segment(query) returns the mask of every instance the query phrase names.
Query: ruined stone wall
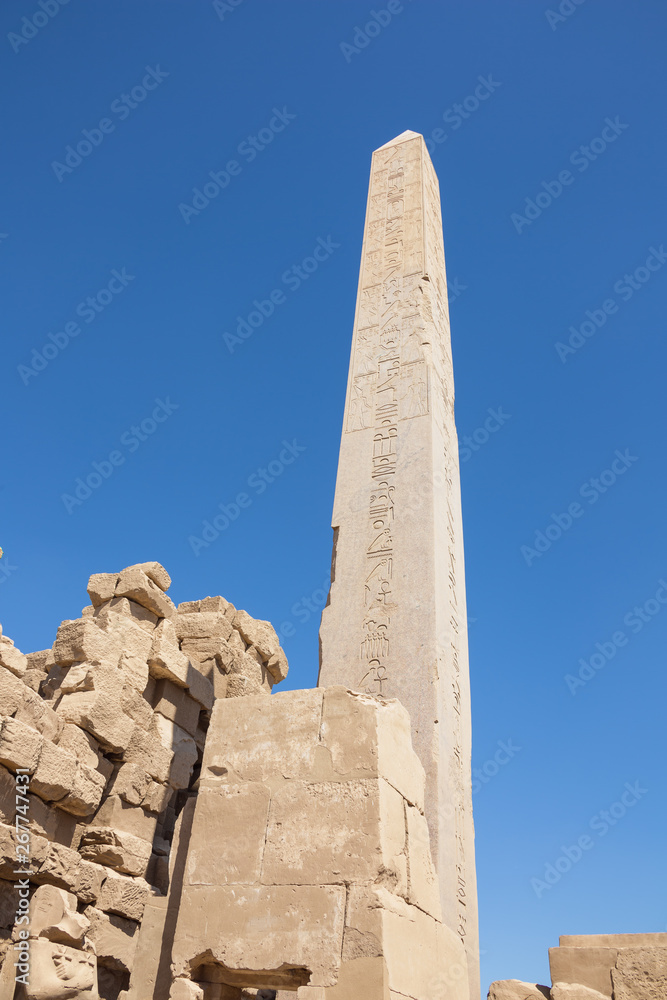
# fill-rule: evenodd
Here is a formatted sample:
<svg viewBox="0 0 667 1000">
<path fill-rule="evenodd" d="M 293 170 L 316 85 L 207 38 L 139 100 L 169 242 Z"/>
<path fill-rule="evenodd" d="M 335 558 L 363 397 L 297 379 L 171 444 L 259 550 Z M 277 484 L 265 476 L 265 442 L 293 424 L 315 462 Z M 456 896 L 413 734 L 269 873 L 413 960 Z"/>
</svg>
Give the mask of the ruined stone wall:
<svg viewBox="0 0 667 1000">
<path fill-rule="evenodd" d="M 29 986 L 16 985 L 16 996 L 47 1000 L 83 995 L 113 1000 L 129 986 L 145 904 L 165 896 L 169 885 L 169 859 L 175 824 L 198 778 L 214 699 L 270 694 L 273 684 L 287 674 L 287 661 L 270 624 L 256 621 L 218 596 L 175 606 L 165 592 L 172 581 L 158 563 L 144 563 L 113 574 L 95 574 L 87 587 L 92 602 L 77 620 L 62 622 L 52 649 L 24 655 L 0 632 L 0 959 L 4 958 L 0 981 L 0 1000 L 13 1000 L 16 976 L 29 965 Z"/>
</svg>

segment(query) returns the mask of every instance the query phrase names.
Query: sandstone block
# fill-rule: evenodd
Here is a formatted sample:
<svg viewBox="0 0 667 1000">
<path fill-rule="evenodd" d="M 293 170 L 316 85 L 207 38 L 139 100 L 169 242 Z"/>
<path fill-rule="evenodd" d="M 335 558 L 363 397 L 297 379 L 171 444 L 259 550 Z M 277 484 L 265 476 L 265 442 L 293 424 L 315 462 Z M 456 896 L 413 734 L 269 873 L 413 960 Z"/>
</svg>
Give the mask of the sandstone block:
<svg viewBox="0 0 667 1000">
<path fill-rule="evenodd" d="M 113 597 L 98 608 L 95 617 L 101 620 L 113 621 L 107 615 L 112 614 L 118 614 L 130 619 L 147 633 L 152 633 L 159 620 L 158 616 L 140 604 L 125 597 Z"/>
<path fill-rule="evenodd" d="M 247 644 L 254 646 L 260 653 L 263 659 L 267 660 L 280 652 L 280 645 L 278 637 L 270 622 L 253 619 L 246 611 L 236 611 L 233 620 L 233 624 Z"/>
<path fill-rule="evenodd" d="M 196 701 L 182 688 L 175 685 L 170 681 L 164 678 L 156 682 L 153 700 L 153 707 L 162 716 L 174 722 L 182 729 L 194 737 L 198 726 L 201 705 Z"/>
<path fill-rule="evenodd" d="M 97 903 L 97 908 L 108 913 L 114 913 L 120 916 L 137 921 L 141 921 L 146 902 L 149 896 L 150 888 L 147 882 L 143 879 L 113 873 L 109 873 L 105 879 Z"/>
<path fill-rule="evenodd" d="M 123 755 L 123 761 L 135 764 L 142 768 L 157 782 L 163 783 L 167 782 L 174 753 L 172 749 L 168 749 L 163 746 L 160 735 L 152 721 L 150 730 L 146 731 L 135 725 L 131 738 Z"/>
<path fill-rule="evenodd" d="M 108 827 L 117 831 L 127 833 L 148 842 L 152 842 L 157 823 L 157 816 L 146 812 L 141 806 L 131 805 L 115 794 L 110 794 L 104 801 L 95 815 L 93 822 L 95 827 Z"/>
<path fill-rule="evenodd" d="M 11 671 L 5 667 L 0 666 L 0 706 L 2 710 L 2 714 L 8 716 L 14 716 L 18 709 L 23 703 L 27 689 L 25 683 Z"/>
<path fill-rule="evenodd" d="M 16 784 L 14 776 L 4 767 L 0 766 L 0 823 L 13 825 L 16 813 Z"/>
<path fill-rule="evenodd" d="M 407 900 L 437 919 L 441 920 L 441 908 L 438 882 L 431 855 L 428 826 L 425 817 L 414 807 L 406 804 L 405 810 L 408 840 L 408 853 L 410 878 Z"/>
<path fill-rule="evenodd" d="M 7 637 L 0 635 L 0 666 L 4 667 L 17 676 L 22 678 L 27 668 L 27 658 Z"/>
<path fill-rule="evenodd" d="M 95 863 L 81 859 L 78 871 L 78 875 L 74 891 L 78 898 L 84 903 L 88 904 L 96 902 L 100 894 L 102 886 L 109 873 L 109 869 Z"/>
<path fill-rule="evenodd" d="M 119 872 L 131 875 L 144 876 L 151 854 L 151 844 L 131 834 L 104 828 L 88 828 L 82 838 L 79 851 L 82 858 L 111 868 Z"/>
<path fill-rule="evenodd" d="M 88 936 L 94 946 L 99 962 L 109 968 L 124 972 L 132 972 L 137 943 L 139 926 L 136 922 L 116 915 L 110 915 L 95 907 L 89 906 L 83 912 L 90 922 Z"/>
<path fill-rule="evenodd" d="M 115 590 L 115 596 L 129 598 L 155 614 L 159 618 L 170 618 L 176 615 L 176 608 L 171 600 L 153 581 L 143 570 L 137 567 L 131 567 L 121 572 Z"/>
<path fill-rule="evenodd" d="M 613 992 L 614 1000 L 663 1000 L 667 995 L 667 948 L 657 946 L 623 949 L 619 951 L 616 966 L 612 971 Z"/>
<path fill-rule="evenodd" d="M 233 674 L 228 676 L 225 688 L 225 697 L 229 699 L 244 698 L 255 696 L 263 696 L 270 692 L 265 691 L 257 680 L 246 676 Z"/>
<path fill-rule="evenodd" d="M 513 980 L 495 981 L 489 986 L 488 1000 L 552 1000 L 550 992 L 548 987 L 512 979 Z"/>
<path fill-rule="evenodd" d="M 178 978 L 172 983 L 169 995 L 169 1000 L 204 1000 L 204 991 L 199 985 L 188 979 Z"/>
<path fill-rule="evenodd" d="M 3 718 L 0 733 L 0 763 L 13 770 L 18 768 L 27 769 L 30 774 L 34 772 L 38 764 L 44 738 L 35 730 L 21 722 L 11 718 Z"/>
<path fill-rule="evenodd" d="M 92 664 L 108 662 L 117 663 L 120 653 L 117 640 L 112 634 L 102 628 L 97 620 L 88 618 L 63 622 L 58 629 L 53 651 L 55 663 L 60 666 L 70 666 L 75 663 L 86 662 Z"/>
<path fill-rule="evenodd" d="M 163 591 L 168 590 L 171 585 L 171 577 L 164 567 L 159 562 L 144 562 L 128 568 L 141 570 Z"/>
<path fill-rule="evenodd" d="M 577 984 L 556 983 L 552 986 L 551 990 L 547 995 L 550 1000 L 607 1000 L 606 996 L 593 989 Z M 632 994 L 632 1000 L 636 1000 L 635 994 Z M 509 1000 L 515 1000 L 513 995 Z"/>
<path fill-rule="evenodd" d="M 193 886 L 185 889 L 182 897 L 172 957 L 176 977 L 188 974 L 191 960 L 210 951 L 210 965 L 224 964 L 226 981 L 231 985 L 253 985 L 260 970 L 266 986 L 275 989 L 287 987 L 293 990 L 308 983 L 313 986 L 333 986 L 336 980 L 341 946 L 345 903 L 345 889 L 341 887 L 299 886 L 274 886 L 252 887 L 240 892 L 237 886 Z"/>
<path fill-rule="evenodd" d="M 143 695 L 133 688 L 127 685 L 123 685 L 120 692 L 120 703 L 124 714 L 136 724 L 142 728 L 148 728 L 152 719 L 153 711 L 150 704 Z"/>
<path fill-rule="evenodd" d="M 582 948 L 561 947 L 549 949 L 549 958 L 552 983 L 579 984 L 601 993 L 609 999 L 612 995 L 611 969 L 615 966 L 618 952 L 617 948 L 591 947 Z"/>
<path fill-rule="evenodd" d="M 98 770 L 107 779 L 111 776 L 113 766 L 102 754 L 98 743 L 90 734 L 71 723 L 65 723 L 57 743 L 60 748 L 69 752 L 74 755 L 80 764 L 86 767 Z"/>
<path fill-rule="evenodd" d="M 200 605 L 200 610 L 205 613 L 208 612 L 218 612 L 225 613 L 229 606 L 229 602 L 221 596 L 209 596 L 201 600 Z"/>
<path fill-rule="evenodd" d="M 148 661 L 151 676 L 157 679 L 164 678 L 181 687 L 188 687 L 188 672 L 189 662 L 188 658 L 179 648 L 177 643 L 172 640 L 167 631 L 158 626 L 155 631 Z"/>
<path fill-rule="evenodd" d="M 130 805 L 136 806 L 141 805 L 151 783 L 151 778 L 143 768 L 136 764 L 124 763 L 119 769 L 113 781 L 112 792 Z"/>
<path fill-rule="evenodd" d="M 57 886 L 70 892 L 74 892 L 78 882 L 81 860 L 77 851 L 57 843 L 49 842 L 46 848 L 45 855 L 39 866 L 37 873 L 33 877 L 34 881 Z"/>
<path fill-rule="evenodd" d="M 78 764 L 76 769 L 72 786 L 64 798 L 58 800 L 58 808 L 79 817 L 90 817 L 98 806 L 106 786 L 106 778 L 97 771 L 82 764 Z"/>
<path fill-rule="evenodd" d="M 286 678 L 288 673 L 288 661 L 282 649 L 280 651 L 269 658 L 266 663 L 266 668 L 276 683 L 280 682 Z"/>
<path fill-rule="evenodd" d="M 142 802 L 142 807 L 146 810 L 159 815 L 167 807 L 174 792 L 170 785 L 162 784 L 152 780 Z"/>
<path fill-rule="evenodd" d="M 227 640 L 232 632 L 232 626 L 228 619 L 223 612 L 209 612 L 201 611 L 196 613 L 178 613 L 173 620 L 177 635 L 179 640 L 213 638 L 221 637 Z"/>
<path fill-rule="evenodd" d="M 109 691 L 77 692 L 63 695 L 56 709 L 57 713 L 65 722 L 72 723 L 86 730 L 99 741 L 102 746 L 113 752 L 121 752 L 127 748 L 135 728 L 133 721 L 123 712 L 118 694 L 114 697 Z"/>
<path fill-rule="evenodd" d="M 87 588 L 88 594 L 94 607 L 97 607 L 113 598 L 118 577 L 118 573 L 103 573 L 99 574 L 94 574 L 90 576 Z"/>
<path fill-rule="evenodd" d="M 30 902 L 30 934 L 34 937 L 43 937 L 52 942 L 79 947 L 83 945 L 84 937 L 90 925 L 88 919 L 77 911 L 77 899 L 75 895 L 57 887 L 49 885 L 41 885 L 35 891 Z"/>
<path fill-rule="evenodd" d="M 196 613 L 200 611 L 201 603 L 200 599 L 195 601 L 191 601 L 183 602 L 179 603 L 177 610 L 179 613 Z"/>
<path fill-rule="evenodd" d="M 171 764 L 168 781 L 172 788 L 187 788 L 192 774 L 192 769 L 198 758 L 198 754 L 195 742 L 190 735 L 170 720 L 165 718 L 156 712 L 153 720 L 155 731 L 158 735 L 164 748 L 173 752 L 173 758 Z"/>
<path fill-rule="evenodd" d="M 44 701 L 37 693 L 24 685 L 23 697 L 15 712 L 15 718 L 37 730 L 48 740 L 57 742 L 64 723 L 53 710 Z"/>
<path fill-rule="evenodd" d="M 197 669 L 196 665 L 189 661 L 187 672 L 187 683 L 190 696 L 204 709 L 209 710 L 212 708 L 214 700 L 214 691 L 212 682 L 207 678 Z"/>
<path fill-rule="evenodd" d="M 74 757 L 66 751 L 59 748 L 49 740 L 44 740 L 38 763 L 30 783 L 31 790 L 47 801 L 56 801 L 63 798 L 73 788 L 77 763 Z"/>
<path fill-rule="evenodd" d="M 220 885 L 238 883 L 245 885 L 259 882 L 269 814 L 270 792 L 266 786 L 258 783 L 245 783 L 240 785 L 221 785 L 216 788 L 202 788 L 197 796 L 195 814 L 186 865 L 186 878 L 190 885 Z M 215 850 L 211 850 L 212 843 L 216 845 Z"/>
<path fill-rule="evenodd" d="M 25 995 L 28 1000 L 67 1000 L 67 998 L 80 998 L 80 1000 L 96 1000 L 98 993 L 97 965 L 95 955 L 88 951 L 84 951 L 44 939 L 38 938 L 31 942 L 30 955 L 30 975 L 29 986 Z"/>
<path fill-rule="evenodd" d="M 76 819 L 59 808 L 54 808 L 35 795 L 30 794 L 28 812 L 31 830 L 39 835 L 44 837 L 50 841 L 59 843 L 66 847 L 71 847 L 75 835 Z"/>
</svg>

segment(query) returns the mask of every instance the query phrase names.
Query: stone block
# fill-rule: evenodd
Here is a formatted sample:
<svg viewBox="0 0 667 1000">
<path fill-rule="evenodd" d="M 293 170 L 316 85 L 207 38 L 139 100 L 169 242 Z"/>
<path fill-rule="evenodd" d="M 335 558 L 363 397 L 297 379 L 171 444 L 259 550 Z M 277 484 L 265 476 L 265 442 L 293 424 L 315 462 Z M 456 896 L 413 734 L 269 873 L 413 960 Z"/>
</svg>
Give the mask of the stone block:
<svg viewBox="0 0 667 1000">
<path fill-rule="evenodd" d="M 569 983 L 582 985 L 601 993 L 609 999 L 612 995 L 611 969 L 616 965 L 618 948 L 588 947 L 582 948 L 560 947 L 549 949 L 549 958 L 552 983 Z"/>
<path fill-rule="evenodd" d="M 141 570 L 163 591 L 168 590 L 171 585 L 171 577 L 164 567 L 159 562 L 144 562 L 128 568 Z"/>
<path fill-rule="evenodd" d="M 88 733 L 72 723 L 65 723 L 57 742 L 58 746 L 75 756 L 79 763 L 83 766 L 97 770 L 107 779 L 111 776 L 113 765 L 104 757 L 96 740 Z"/>
<path fill-rule="evenodd" d="M 149 787 L 142 801 L 142 807 L 146 810 L 153 813 L 158 814 L 162 813 L 167 807 L 174 791 L 170 785 L 161 783 L 151 780 Z"/>
<path fill-rule="evenodd" d="M 18 677 L 22 677 L 25 673 L 27 668 L 27 658 L 14 644 L 11 640 L 4 636 L 0 635 L 0 666 L 5 668 Z"/>
<path fill-rule="evenodd" d="M 141 806 L 129 804 L 116 794 L 110 794 L 104 801 L 98 810 L 92 822 L 95 827 L 107 827 L 114 830 L 130 834 L 145 841 L 152 842 L 157 823 L 157 815 L 145 811 Z"/>
<path fill-rule="evenodd" d="M 152 703 L 154 708 L 159 714 L 175 723 L 182 729 L 194 737 L 198 726 L 201 705 L 191 697 L 186 690 L 163 678 L 156 682 Z"/>
<path fill-rule="evenodd" d="M 123 760 L 128 763 L 132 763 L 142 767 L 156 782 L 167 783 L 174 751 L 163 746 L 160 735 L 153 720 L 148 732 L 135 725 L 131 738 L 123 755 Z"/>
<path fill-rule="evenodd" d="M 663 1000 L 667 995 L 667 948 L 658 946 L 624 948 L 619 951 L 616 966 L 612 971 L 613 992 L 614 1000 Z"/>
<path fill-rule="evenodd" d="M 35 891 L 30 902 L 30 933 L 33 938 L 42 937 L 52 942 L 65 944 L 74 947 L 82 947 L 85 935 L 90 925 L 88 919 L 77 912 L 77 899 L 75 895 L 57 887 L 49 885 L 41 885 Z"/>
<path fill-rule="evenodd" d="M 65 797 L 58 801 L 58 808 L 81 818 L 90 817 L 98 806 L 104 792 L 106 784 L 106 778 L 96 770 L 81 764 L 77 766 L 72 787 Z"/>
<path fill-rule="evenodd" d="M 25 993 L 26 1000 L 67 1000 L 67 998 L 80 998 L 80 1000 L 98 1000 L 98 983 L 96 958 L 94 954 L 41 938 L 31 941 L 29 985 Z"/>
<path fill-rule="evenodd" d="M 552 1000 L 549 987 L 547 987 L 512 979 L 513 980 L 495 981 L 490 985 L 488 993 L 488 1000 Z"/>
<path fill-rule="evenodd" d="M 133 721 L 123 712 L 118 692 L 114 697 L 110 691 L 87 691 L 62 695 L 56 710 L 64 722 L 72 723 L 88 731 L 106 749 L 115 753 L 121 752 L 128 747 L 135 728 Z"/>
<path fill-rule="evenodd" d="M 155 631 L 151 648 L 148 658 L 150 674 L 156 679 L 164 678 L 181 687 L 188 687 L 188 672 L 189 662 L 188 658 L 179 648 L 177 642 L 173 641 L 167 629 L 163 629 L 161 622 Z"/>
<path fill-rule="evenodd" d="M 274 682 L 278 683 L 286 678 L 288 673 L 288 662 L 286 656 L 281 649 L 279 652 L 271 656 L 266 662 L 266 668 L 273 678 Z"/>
<path fill-rule="evenodd" d="M 8 771 L 5 767 L 0 766 L 0 823 L 13 825 L 16 813 L 16 794 L 17 788 L 14 775 Z"/>
<path fill-rule="evenodd" d="M 270 776 L 298 779 L 312 778 L 319 737 L 323 693 L 321 688 L 273 695 L 269 697 L 259 696 L 250 697 L 241 702 L 235 699 L 219 700 L 214 704 L 202 769 L 202 781 L 206 780 L 206 770 L 212 767 L 211 774 L 220 774 L 223 767 L 228 773 L 230 782 L 261 781 Z"/>
<path fill-rule="evenodd" d="M 109 874 L 109 869 L 101 865 L 82 859 L 81 859 L 78 871 L 78 875 L 75 887 L 73 890 L 82 903 L 88 904 L 95 903 L 99 897 L 103 883 Z"/>
<path fill-rule="evenodd" d="M 150 890 L 148 883 L 142 878 L 135 878 L 110 872 L 105 879 L 98 898 L 97 908 L 108 913 L 114 913 L 122 917 L 137 921 L 141 921 Z"/>
<path fill-rule="evenodd" d="M 254 884 L 260 882 L 260 873 L 267 832 L 270 797 L 269 789 L 260 783 L 245 783 L 240 785 L 224 785 L 202 788 L 197 795 L 192 833 L 189 844 L 186 868 L 186 880 L 192 885 Z"/>
<path fill-rule="evenodd" d="M 112 792 L 130 805 L 135 806 L 141 805 L 150 785 L 152 780 L 146 771 L 137 764 L 123 763 L 119 769 L 113 781 L 111 788 Z"/>
<path fill-rule="evenodd" d="M 23 681 L 6 667 L 0 666 L 0 705 L 2 709 L 2 714 L 6 716 L 14 716 L 16 712 L 23 702 L 28 689 Z"/>
<path fill-rule="evenodd" d="M 201 600 L 200 605 L 201 612 L 216 612 L 225 613 L 229 606 L 229 602 L 221 596 L 209 596 Z"/>
<path fill-rule="evenodd" d="M 408 840 L 409 876 L 409 891 L 407 897 L 408 902 L 418 907 L 437 919 L 441 919 L 441 908 L 438 882 L 431 854 L 427 821 L 423 815 L 413 806 L 405 804 L 405 814 Z"/>
<path fill-rule="evenodd" d="M 209 679 L 199 670 L 195 664 L 189 661 L 187 671 L 187 683 L 190 696 L 204 709 L 209 710 L 212 708 L 214 700 L 214 692 L 213 685 Z"/>
<path fill-rule="evenodd" d="M 150 704 L 143 695 L 133 688 L 127 685 L 123 685 L 120 692 L 120 703 L 124 714 L 136 724 L 142 728 L 148 729 L 152 718 L 153 712 Z"/>
<path fill-rule="evenodd" d="M 93 606 L 97 607 L 105 603 L 113 598 L 119 574 L 115 573 L 101 573 L 91 575 L 88 582 L 87 591 Z"/>
<path fill-rule="evenodd" d="M 108 663 L 117 663 L 120 654 L 117 638 L 110 632 L 102 628 L 97 620 L 88 618 L 63 622 L 58 629 L 53 651 L 55 663 L 59 666 L 70 666 L 75 663 L 87 662 L 91 664 Z"/>
<path fill-rule="evenodd" d="M 32 775 L 37 767 L 43 743 L 43 737 L 35 730 L 21 722 L 11 718 L 3 718 L 0 733 L 0 763 L 14 771 L 18 768 L 25 769 Z"/>
<path fill-rule="evenodd" d="M 77 851 L 58 843 L 48 842 L 46 848 L 45 855 L 39 866 L 37 873 L 32 876 L 33 880 L 41 884 L 55 885 L 70 892 L 74 892 L 78 882 L 81 860 Z M 33 867 L 35 866 L 33 857 Z"/>
<path fill-rule="evenodd" d="M 108 968 L 128 973 L 132 971 L 137 943 L 139 926 L 136 922 L 113 914 L 107 914 L 98 908 L 90 906 L 83 911 L 90 922 L 88 936 L 94 946 L 99 962 Z"/>
<path fill-rule="evenodd" d="M 28 815 L 32 832 L 44 837 L 50 841 L 59 843 L 66 847 L 70 848 L 74 839 L 76 824 L 76 819 L 59 808 L 54 808 L 35 795 L 29 794 L 29 800 Z"/>
<path fill-rule="evenodd" d="M 240 892 L 237 886 L 186 886 L 182 895 L 172 955 L 175 976 L 189 975 L 191 960 L 210 951 L 210 965 L 224 965 L 226 982 L 230 985 L 255 985 L 258 970 L 267 989 L 294 988 L 307 984 L 314 986 L 333 986 L 336 980 L 341 949 L 345 902 L 345 888 L 336 886 L 274 886 L 250 887 Z"/>
<path fill-rule="evenodd" d="M 87 828 L 82 838 L 79 850 L 81 857 L 85 860 L 109 867 L 121 873 L 144 877 L 151 854 L 151 844 L 131 834 L 105 828 Z"/>
<path fill-rule="evenodd" d="M 550 1000 L 606 1000 L 605 996 L 597 991 L 579 984 L 555 983 L 547 995 Z M 514 994 L 509 1000 L 513 1000 L 519 994 Z M 631 1000 L 638 1000 L 634 993 Z"/>
<path fill-rule="evenodd" d="M 184 613 L 196 613 L 200 611 L 201 604 L 201 600 L 194 601 L 188 601 L 179 603 L 177 610 L 179 614 Z"/>
<path fill-rule="evenodd" d="M 24 689 L 22 698 L 13 717 L 35 729 L 43 735 L 46 740 L 57 742 L 64 723 L 53 710 L 44 701 L 36 692 L 23 685 Z"/>
<path fill-rule="evenodd" d="M 206 612 L 202 610 L 196 613 L 183 613 L 179 612 L 173 620 L 178 640 L 214 638 L 220 637 L 227 640 L 232 632 L 232 626 L 228 619 L 223 612 Z"/>
<path fill-rule="evenodd" d="M 153 721 L 154 728 L 164 748 L 173 753 L 168 781 L 172 788 L 187 788 L 192 774 L 192 769 L 198 758 L 198 753 L 196 745 L 192 737 L 173 722 L 156 712 Z"/>
<path fill-rule="evenodd" d="M 159 618 L 170 618 L 176 615 L 176 608 L 171 600 L 153 581 L 143 570 L 137 567 L 131 567 L 121 571 L 115 590 L 115 597 L 126 597 L 134 601 L 150 611 Z"/>
<path fill-rule="evenodd" d="M 38 764 L 32 777 L 30 784 L 31 791 L 47 801 L 56 801 L 62 799 L 73 789 L 77 763 L 75 758 L 66 751 L 61 749 L 46 738 L 43 742 Z"/>
<path fill-rule="evenodd" d="M 136 602 L 125 597 L 112 597 L 109 601 L 99 607 L 96 613 L 96 618 L 104 618 L 111 612 L 131 619 L 147 633 L 152 634 L 159 620 L 158 616 L 151 611 Z"/>
<path fill-rule="evenodd" d="M 161 897 L 153 894 L 148 897 L 139 931 L 129 989 L 126 1000 L 149 1000 L 154 997 L 159 998 L 167 996 L 171 985 L 171 978 L 169 964 L 160 961 L 163 946 L 168 900 L 166 896 Z"/>
<path fill-rule="evenodd" d="M 259 652 L 265 661 L 278 654 L 280 650 L 280 643 L 276 632 L 270 622 L 253 619 L 246 611 L 236 611 L 233 620 L 233 624 L 247 644 L 254 646 Z"/>
</svg>

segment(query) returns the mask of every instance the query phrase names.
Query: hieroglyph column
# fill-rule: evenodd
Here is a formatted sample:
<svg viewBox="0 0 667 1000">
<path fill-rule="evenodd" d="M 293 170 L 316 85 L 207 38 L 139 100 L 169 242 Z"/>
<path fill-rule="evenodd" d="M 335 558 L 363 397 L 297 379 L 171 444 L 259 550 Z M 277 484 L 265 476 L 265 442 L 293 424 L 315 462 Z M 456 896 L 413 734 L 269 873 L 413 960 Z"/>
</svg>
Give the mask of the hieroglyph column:
<svg viewBox="0 0 667 1000">
<path fill-rule="evenodd" d="M 322 616 L 320 685 L 342 684 L 351 689 L 399 699 L 411 714 L 414 746 L 426 771 L 426 812 L 441 891 L 443 919 L 462 938 L 468 955 L 472 998 L 479 998 L 477 908 L 471 792 L 471 727 L 460 485 L 447 290 L 438 181 L 422 137 L 409 130 L 373 153 L 353 339 L 333 513 L 334 545 L 330 597 Z"/>
</svg>

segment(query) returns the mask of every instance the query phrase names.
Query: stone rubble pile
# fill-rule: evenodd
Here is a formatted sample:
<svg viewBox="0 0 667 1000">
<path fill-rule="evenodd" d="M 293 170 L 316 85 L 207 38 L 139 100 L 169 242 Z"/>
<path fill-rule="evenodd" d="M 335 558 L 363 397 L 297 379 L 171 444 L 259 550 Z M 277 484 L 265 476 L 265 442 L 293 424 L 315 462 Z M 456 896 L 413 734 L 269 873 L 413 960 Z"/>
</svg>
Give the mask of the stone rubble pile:
<svg viewBox="0 0 667 1000">
<path fill-rule="evenodd" d="M 0 958 L 9 955 L 0 974 L 0 998 L 13 997 L 16 956 L 23 945 L 18 921 L 21 879 L 32 893 L 30 920 L 30 984 L 21 995 L 37 999 L 95 994 L 113 1000 L 128 986 L 140 924 L 147 900 L 166 894 L 169 884 L 169 857 L 176 820 L 197 782 L 214 700 L 266 694 L 287 674 L 288 663 L 271 624 L 251 618 L 218 595 L 175 606 L 166 592 L 172 581 L 160 563 L 151 562 L 89 577 L 88 592 L 91 602 L 79 619 L 62 622 L 51 649 L 25 655 L 0 631 Z M 71 967 L 73 949 L 77 972 L 64 993 L 64 965 Z M 97 983 L 82 986 L 89 978 L 96 953 Z M 37 919 L 40 906 L 50 910 L 46 918 Z"/>
</svg>

